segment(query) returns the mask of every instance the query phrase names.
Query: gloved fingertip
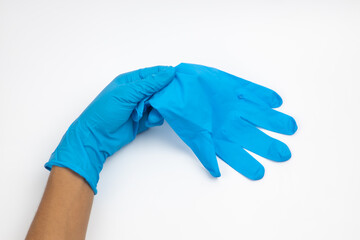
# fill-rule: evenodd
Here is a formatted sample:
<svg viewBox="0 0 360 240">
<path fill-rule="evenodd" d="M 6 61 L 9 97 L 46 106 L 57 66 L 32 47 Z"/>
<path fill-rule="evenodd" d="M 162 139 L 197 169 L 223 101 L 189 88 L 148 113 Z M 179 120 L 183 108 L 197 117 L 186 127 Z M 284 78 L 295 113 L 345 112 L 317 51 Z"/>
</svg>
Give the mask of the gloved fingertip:
<svg viewBox="0 0 360 240">
<path fill-rule="evenodd" d="M 221 176 L 221 174 L 219 170 L 209 170 L 208 168 L 208 170 L 213 177 L 217 178 Z"/>
<path fill-rule="evenodd" d="M 161 115 L 156 109 L 152 109 L 149 114 L 146 121 L 146 126 L 149 127 L 159 126 L 163 124 L 164 123 L 164 119 Z"/>
<path fill-rule="evenodd" d="M 147 120 L 145 125 L 147 126 L 145 127 L 152 128 L 150 127 L 160 126 L 164 123 L 164 119 L 161 120 L 157 122 L 152 122 L 148 120 Z"/>
<path fill-rule="evenodd" d="M 209 165 L 204 167 L 206 167 L 206 168 L 213 177 L 217 178 L 221 176 L 221 175 L 217 161 L 214 162 L 214 163 L 209 166 Z"/>
<path fill-rule="evenodd" d="M 153 108 L 150 112 L 148 117 L 148 121 L 154 123 L 156 123 L 164 120 L 164 119 L 160 113 L 155 109 Z"/>
<path fill-rule="evenodd" d="M 281 143 L 277 148 L 278 153 L 279 157 L 278 159 L 275 159 L 280 162 L 289 160 L 291 157 L 291 152 L 287 145 L 283 143 Z"/>
<path fill-rule="evenodd" d="M 263 178 L 265 173 L 265 168 L 260 164 L 258 168 L 250 178 L 252 180 L 259 180 Z"/>
<path fill-rule="evenodd" d="M 281 97 L 275 92 L 274 91 L 271 105 L 272 108 L 276 108 L 280 107 L 283 103 L 283 101 Z"/>
<path fill-rule="evenodd" d="M 175 68 L 172 66 L 158 66 L 158 72 L 171 71 L 175 71 Z"/>
<path fill-rule="evenodd" d="M 146 89 L 145 94 L 145 95 L 150 96 L 155 93 L 159 91 L 165 87 L 174 79 L 175 75 L 175 68 L 170 66 L 171 67 L 165 67 L 161 70 L 158 71 L 160 72 L 153 73 L 142 80 L 142 81 L 138 82 L 138 84 L 141 84 L 142 88 Z"/>
<path fill-rule="evenodd" d="M 293 135 L 298 129 L 297 123 L 296 123 L 295 119 L 291 117 L 290 122 L 289 120 L 289 125 L 291 126 L 288 128 L 292 130 L 290 132 L 289 135 Z"/>
<path fill-rule="evenodd" d="M 174 78 L 175 74 L 175 68 L 171 66 L 168 66 L 161 68 L 158 73 L 153 74 L 153 76 L 154 76 L 164 79 L 165 81 L 169 81 L 169 82 Z"/>
<path fill-rule="evenodd" d="M 170 71 L 175 67 L 169 66 L 158 65 L 158 66 L 143 68 L 138 70 L 137 73 L 138 74 L 140 79 L 144 79 L 149 76 L 152 75 L 157 74 L 163 72 Z"/>
</svg>

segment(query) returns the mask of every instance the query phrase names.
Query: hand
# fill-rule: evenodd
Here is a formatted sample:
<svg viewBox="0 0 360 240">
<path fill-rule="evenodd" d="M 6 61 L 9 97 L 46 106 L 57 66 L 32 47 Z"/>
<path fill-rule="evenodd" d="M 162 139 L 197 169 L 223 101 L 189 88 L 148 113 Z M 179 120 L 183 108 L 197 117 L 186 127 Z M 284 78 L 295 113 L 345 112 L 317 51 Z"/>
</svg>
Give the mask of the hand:
<svg viewBox="0 0 360 240">
<path fill-rule="evenodd" d="M 289 148 L 283 143 L 263 133 L 257 127 L 263 128 L 275 132 L 290 135 L 295 133 L 297 129 L 296 121 L 289 116 L 271 109 L 282 105 L 282 100 L 278 94 L 269 89 L 216 69 L 198 65 L 182 63 L 176 67 L 176 75 L 174 80 L 165 88 L 151 97 L 147 102 L 159 112 L 153 111 L 149 120 L 156 122 L 154 118 L 160 120 L 164 118 L 184 142 L 190 147 L 207 170 L 215 177 L 220 177 L 220 172 L 216 158 L 216 154 L 238 172 L 253 180 L 261 179 L 264 174 L 264 167 L 248 153 L 244 149 L 248 150 L 268 159 L 280 162 L 290 159 L 291 155 Z"/>
<path fill-rule="evenodd" d="M 131 115 L 138 103 L 152 95 L 167 85 L 174 77 L 175 71 L 173 67 L 157 66 L 143 69 L 119 75 L 102 91 L 84 111 L 71 125 L 63 137 L 59 145 L 45 165 L 50 171 L 53 165 L 68 168 L 85 178 L 96 195 L 97 191 L 96 186 L 99 179 L 99 174 L 107 157 L 109 157 L 123 146 L 132 141 L 138 133 L 146 130 L 149 126 L 146 124 L 151 108 L 147 108 L 147 110 L 139 121 L 134 121 Z M 152 126 L 162 124 L 162 118 L 157 121 L 152 121 Z"/>
</svg>

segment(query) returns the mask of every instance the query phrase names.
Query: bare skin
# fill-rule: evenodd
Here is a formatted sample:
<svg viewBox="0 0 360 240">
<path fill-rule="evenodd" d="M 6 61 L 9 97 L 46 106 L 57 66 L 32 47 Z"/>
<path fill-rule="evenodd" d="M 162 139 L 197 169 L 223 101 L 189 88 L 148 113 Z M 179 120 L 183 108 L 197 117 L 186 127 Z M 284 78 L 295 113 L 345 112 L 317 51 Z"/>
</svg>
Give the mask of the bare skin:
<svg viewBox="0 0 360 240">
<path fill-rule="evenodd" d="M 54 166 L 51 171 L 44 194 L 37 212 L 26 237 L 27 240 L 41 240 L 45 239 L 56 240 L 61 240 L 65 239 L 69 240 L 76 239 L 85 239 L 87 227 L 89 219 L 94 196 L 94 192 L 83 178 L 69 169 L 60 167 Z"/>
</svg>

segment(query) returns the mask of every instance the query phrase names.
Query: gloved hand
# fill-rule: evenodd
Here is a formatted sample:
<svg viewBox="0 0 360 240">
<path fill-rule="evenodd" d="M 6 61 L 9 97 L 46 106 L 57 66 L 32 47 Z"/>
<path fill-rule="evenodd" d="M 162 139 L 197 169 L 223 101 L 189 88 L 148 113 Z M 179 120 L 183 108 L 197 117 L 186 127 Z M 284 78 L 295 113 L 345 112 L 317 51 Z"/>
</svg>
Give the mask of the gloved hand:
<svg viewBox="0 0 360 240">
<path fill-rule="evenodd" d="M 132 141 L 138 133 L 147 129 L 146 121 L 152 108 L 147 108 L 142 117 L 137 121 L 133 121 L 131 115 L 139 102 L 165 87 L 174 77 L 175 71 L 174 67 L 160 66 L 142 69 L 119 75 L 102 91 L 84 111 L 71 125 L 63 137 L 60 143 L 56 149 L 52 154 L 49 161 L 44 166 L 50 171 L 53 165 L 68 168 L 85 178 L 96 195 L 97 191 L 96 187 L 99 179 L 99 174 L 107 157 L 109 157 L 123 146 Z M 152 125 L 158 125 L 162 124 L 162 118 L 152 122 Z"/>
<path fill-rule="evenodd" d="M 220 176 L 216 155 L 237 171 L 250 179 L 257 180 L 262 178 L 264 174 L 264 167 L 248 153 L 244 149 L 248 150 L 265 158 L 279 162 L 288 160 L 291 156 L 289 148 L 283 143 L 263 133 L 257 127 L 263 128 L 275 132 L 290 135 L 294 134 L 297 129 L 296 121 L 289 116 L 271 109 L 282 105 L 282 100 L 278 94 L 269 89 L 216 69 L 199 65 L 181 63 L 176 68 L 176 75 L 174 80 L 166 87 L 154 95 L 140 107 L 151 105 L 157 111 L 152 111 L 148 121 L 153 122 L 160 121 L 163 117 L 177 134 L 192 150 L 207 170 L 215 177 Z"/>
</svg>

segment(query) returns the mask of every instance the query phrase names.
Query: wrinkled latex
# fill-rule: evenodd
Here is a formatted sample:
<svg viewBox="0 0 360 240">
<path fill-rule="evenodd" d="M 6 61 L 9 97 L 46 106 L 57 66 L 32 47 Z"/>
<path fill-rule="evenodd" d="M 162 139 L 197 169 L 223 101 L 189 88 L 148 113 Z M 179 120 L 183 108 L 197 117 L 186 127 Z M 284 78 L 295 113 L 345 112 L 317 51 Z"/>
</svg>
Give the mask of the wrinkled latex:
<svg viewBox="0 0 360 240">
<path fill-rule="evenodd" d="M 119 75 L 102 91 L 84 111 L 70 126 L 56 149 L 52 154 L 49 161 L 44 165 L 49 171 L 53 166 L 57 166 L 69 168 L 84 178 L 89 184 L 96 195 L 97 191 L 96 187 L 99 179 L 99 174 L 106 159 L 126 144 L 132 141 L 138 133 L 144 131 L 149 127 L 146 124 L 151 107 L 147 107 L 146 111 L 142 113 L 142 117 L 134 121 L 131 115 L 136 107 L 142 106 L 140 102 L 166 86 L 174 77 L 175 71 L 174 67 L 160 66 L 142 69 Z M 163 123 L 161 118 L 152 122 L 152 125 L 159 125 Z"/>
<path fill-rule="evenodd" d="M 216 155 L 237 171 L 250 179 L 255 180 L 261 179 L 264 175 L 264 167 L 244 149 L 268 159 L 279 162 L 288 160 L 291 156 L 289 148 L 283 143 L 265 134 L 259 128 L 265 129 L 282 134 L 291 135 L 295 133 L 297 129 L 296 121 L 290 116 L 272 109 L 282 105 L 282 100 L 278 94 L 272 90 L 216 69 L 199 65 L 182 63 L 176 67 L 175 79 L 166 87 L 145 101 L 139 109 L 137 118 L 141 118 L 141 110 L 152 106 L 157 111 L 152 111 L 148 118 L 149 124 L 165 119 L 180 138 L 191 148 L 203 165 L 214 177 L 219 177 L 220 173 Z"/>
</svg>

